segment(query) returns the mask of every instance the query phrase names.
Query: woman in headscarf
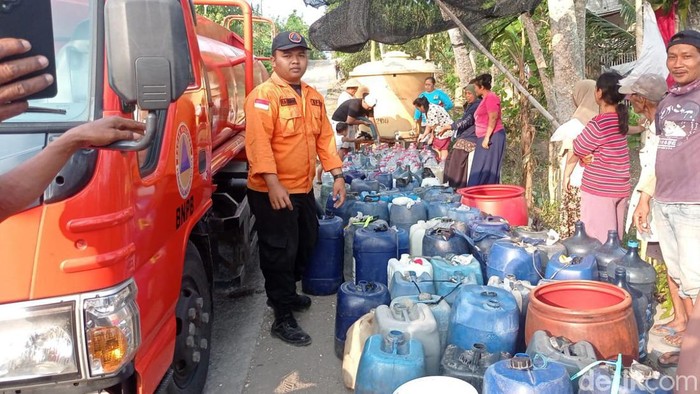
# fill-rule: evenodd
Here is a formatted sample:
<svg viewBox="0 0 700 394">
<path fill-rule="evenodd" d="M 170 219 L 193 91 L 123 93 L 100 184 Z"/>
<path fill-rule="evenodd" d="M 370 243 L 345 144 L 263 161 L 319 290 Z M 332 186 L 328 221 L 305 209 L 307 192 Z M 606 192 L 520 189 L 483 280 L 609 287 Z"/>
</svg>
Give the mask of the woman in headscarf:
<svg viewBox="0 0 700 394">
<path fill-rule="evenodd" d="M 456 139 L 451 151 L 449 153 L 445 165 L 445 177 L 450 186 L 454 188 L 461 188 L 466 187 L 469 174 L 469 162 L 476 145 L 477 139 L 475 132 L 475 123 L 474 114 L 482 100 L 477 97 L 474 84 L 469 84 L 464 87 L 463 92 L 466 101 L 463 106 L 464 110 L 462 118 L 456 122 L 452 124 L 452 129 L 455 131 Z"/>
<path fill-rule="evenodd" d="M 574 85 L 573 101 L 577 108 L 570 120 L 560 126 L 551 137 L 551 142 L 561 142 L 560 159 L 560 169 L 562 175 L 566 174 L 566 163 L 573 154 L 573 140 L 581 133 L 588 122 L 600 112 L 595 99 L 596 82 L 592 80 L 581 80 Z M 576 163 L 569 179 L 562 178 L 562 184 L 563 196 L 560 211 L 560 226 L 559 231 L 561 238 L 567 238 L 573 235 L 575 222 L 580 219 L 580 204 L 581 198 L 580 189 L 583 172 L 582 164 Z M 571 186 L 567 188 L 567 183 Z"/>
</svg>

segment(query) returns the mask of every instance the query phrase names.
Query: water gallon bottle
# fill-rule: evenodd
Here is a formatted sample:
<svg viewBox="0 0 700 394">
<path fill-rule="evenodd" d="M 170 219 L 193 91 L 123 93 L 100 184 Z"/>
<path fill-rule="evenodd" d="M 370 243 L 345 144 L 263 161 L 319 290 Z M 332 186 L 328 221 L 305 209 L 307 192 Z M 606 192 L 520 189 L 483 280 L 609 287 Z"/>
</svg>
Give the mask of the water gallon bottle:
<svg viewBox="0 0 700 394">
<path fill-rule="evenodd" d="M 344 230 L 344 268 L 343 272 L 345 281 L 355 281 L 355 264 L 353 254 L 353 249 L 355 234 L 358 229 L 368 226 L 376 221 L 388 227 L 388 222 L 379 220 L 371 216 L 366 216 L 359 214 L 350 218 L 347 225 Z"/>
<path fill-rule="evenodd" d="M 452 226 L 446 227 L 439 225 L 427 230 L 423 238 L 423 254 L 427 256 L 446 256 L 449 254 L 459 255 L 464 254 L 473 254 L 473 249 L 468 240 L 457 232 Z"/>
<path fill-rule="evenodd" d="M 478 394 L 478 392 L 473 386 L 466 382 L 456 378 L 445 376 L 428 376 L 416 379 L 415 379 L 401 385 L 393 394 L 421 394 L 429 392 L 436 392 L 442 394 Z"/>
<path fill-rule="evenodd" d="M 505 290 L 512 294 L 517 304 L 520 318 L 519 323 L 519 330 L 516 342 L 516 351 L 526 350 L 525 342 L 524 331 L 529 303 L 529 296 L 531 292 L 535 287 L 528 281 L 517 280 L 515 276 L 511 274 L 508 274 L 502 279 L 497 276 L 490 277 L 488 281 L 488 286 L 500 288 Z"/>
<path fill-rule="evenodd" d="M 427 273 L 432 279 L 433 275 L 433 267 L 428 259 L 420 257 L 412 258 L 407 254 L 402 254 L 399 259 L 393 258 L 388 261 L 387 268 L 387 277 L 389 278 L 393 277 L 395 272 L 405 273 L 411 271 L 415 272 L 417 276 Z"/>
<path fill-rule="evenodd" d="M 439 220 L 435 219 L 425 221 L 427 220 L 420 220 L 415 224 L 410 227 L 409 235 L 410 251 L 411 256 L 422 256 L 422 241 L 426 231 L 428 229 L 439 223 Z"/>
<path fill-rule="evenodd" d="M 535 331 L 527 347 L 526 353 L 532 358 L 539 354 L 545 357 L 548 362 L 555 362 L 564 366 L 570 376 L 575 374 L 585 367 L 597 360 L 594 348 L 588 341 L 581 341 L 574 343 L 564 337 L 549 337 L 545 331 Z"/>
<path fill-rule="evenodd" d="M 491 248 L 490 255 L 486 263 L 486 269 L 487 277 L 497 276 L 501 279 L 505 278 L 508 274 L 514 275 L 517 280 L 525 280 L 536 285 L 541 278 L 543 265 L 542 254 L 534 245 L 525 243 L 521 241 L 507 239 L 503 239 L 494 242 Z"/>
<path fill-rule="evenodd" d="M 402 303 L 408 308 L 415 304 L 421 303 L 427 305 L 433 314 L 437 324 L 440 341 L 440 349 L 445 349 L 447 337 L 451 307 L 444 299 L 437 295 L 425 293 L 421 293 L 418 295 L 414 295 L 397 297 L 393 299 L 390 306 L 398 303 Z"/>
<path fill-rule="evenodd" d="M 392 189 L 393 185 L 393 178 L 391 173 L 385 172 L 374 172 L 376 173 L 371 174 L 370 178 L 376 180 L 383 187 L 387 189 Z"/>
<path fill-rule="evenodd" d="M 465 350 L 454 345 L 448 345 L 445 350 L 441 362 L 441 375 L 458 378 L 472 385 L 479 393 L 482 392 L 484 373 L 489 366 L 501 360 L 509 359 L 510 355 L 506 353 L 489 353 L 483 344 L 477 342 L 470 350 Z"/>
<path fill-rule="evenodd" d="M 574 235 L 562 241 L 569 255 L 584 256 L 593 252 L 598 247 L 603 244 L 595 238 L 588 236 L 585 230 L 584 222 L 578 221 L 575 224 L 575 230 Z"/>
<path fill-rule="evenodd" d="M 483 343 L 489 352 L 496 353 L 501 352 L 514 353 L 519 327 L 519 313 L 517 304 L 512 294 L 502 289 L 488 286 L 466 285 L 460 290 L 452 307 L 452 311 L 448 333 L 448 344 L 453 344 L 465 349 L 470 349 L 477 343 Z"/>
<path fill-rule="evenodd" d="M 594 254 L 589 254 L 582 257 L 577 255 L 572 255 L 568 256 L 564 254 L 560 253 L 553 256 L 548 263 L 545 272 L 545 278 L 549 280 L 599 280 L 596 260 Z"/>
<path fill-rule="evenodd" d="M 349 327 L 356 321 L 371 310 L 380 305 L 389 305 L 390 299 L 388 288 L 383 284 L 362 281 L 356 284 L 352 282 L 346 282 L 341 285 L 337 294 L 337 299 L 335 323 L 335 352 L 338 357 L 342 358 L 345 345 L 346 335 Z"/>
<path fill-rule="evenodd" d="M 606 282 L 611 280 L 608 276 L 607 268 L 611 261 L 620 259 L 626 254 L 626 250 L 621 246 L 617 230 L 609 230 L 607 241 L 603 244 L 592 251 L 597 261 L 599 276 L 599 280 Z"/>
<path fill-rule="evenodd" d="M 417 340 L 397 330 L 392 330 L 385 334 L 372 335 L 366 342 L 359 365 L 355 390 L 355 394 L 368 394 L 391 393 L 404 383 L 426 375 L 425 357 L 422 344 Z"/>
<path fill-rule="evenodd" d="M 436 321 L 429 307 L 425 304 L 415 304 L 409 307 L 401 303 L 395 303 L 390 307 L 382 305 L 377 308 L 375 314 L 379 334 L 386 334 L 393 330 L 397 330 L 402 332 L 409 338 L 418 340 L 423 346 L 425 357 L 425 365 L 427 375 L 437 375 L 439 371 L 439 365 L 441 353 L 439 333 Z"/>
<path fill-rule="evenodd" d="M 463 254 L 459 255 L 449 255 L 446 257 L 434 256 L 429 260 L 433 267 L 433 276 L 436 283 L 443 280 L 448 280 L 452 277 L 460 274 L 465 277 L 469 276 L 469 274 L 473 274 L 476 284 L 481 285 L 485 284 L 481 270 L 481 266 L 474 256 L 469 254 Z"/>
<path fill-rule="evenodd" d="M 615 275 L 611 281 L 615 285 L 626 290 L 632 298 L 632 304 L 637 328 L 639 344 L 639 360 L 644 361 L 647 355 L 648 330 L 650 329 L 651 323 L 649 316 L 653 316 L 652 304 L 644 294 L 638 290 L 630 286 L 627 280 L 627 273 L 624 267 L 618 266 L 615 271 Z"/>
<path fill-rule="evenodd" d="M 674 379 L 669 376 L 661 374 L 646 365 L 633 361 L 629 368 L 624 368 L 621 374 L 620 385 L 617 394 L 672 394 L 676 385 Z M 610 365 L 599 365 L 590 370 L 580 377 L 578 383 L 578 394 L 612 394 L 613 380 L 615 372 L 615 367 Z"/>
<path fill-rule="evenodd" d="M 608 266 L 608 277 L 614 277 L 616 268 L 619 266 L 626 268 L 628 278 L 628 282 L 630 286 L 642 292 L 648 299 L 653 301 L 656 283 L 656 272 L 652 265 L 646 262 L 639 257 L 638 251 L 639 243 L 633 239 L 628 242 L 628 249 L 626 255 L 619 259 L 612 261 Z"/>
<path fill-rule="evenodd" d="M 351 186 L 351 191 L 356 193 L 365 192 L 379 192 L 379 183 L 377 180 L 361 179 L 352 179 Z"/>
<path fill-rule="evenodd" d="M 322 207 L 328 199 L 328 197 L 332 192 L 334 184 L 334 180 L 330 172 L 323 172 L 322 177 L 322 182 L 321 189 L 318 202 Z"/>
<path fill-rule="evenodd" d="M 393 229 L 388 227 L 382 223 L 375 222 L 366 227 L 356 230 L 353 245 L 353 254 L 355 262 L 355 276 L 357 281 L 372 281 L 387 284 L 387 264 L 390 259 L 396 257 L 398 249 L 398 239 L 397 232 Z"/>
<path fill-rule="evenodd" d="M 396 231 L 397 231 L 398 245 L 397 258 L 404 254 L 410 254 L 410 245 L 409 232 L 402 228 L 397 228 Z"/>
<path fill-rule="evenodd" d="M 501 394 L 505 393 L 512 394 L 573 394 L 573 389 L 566 370 L 560 363 L 542 363 L 543 365 L 533 365 L 532 359 L 525 354 L 518 354 L 511 359 L 499 361 L 489 367 L 486 371 L 484 377 L 483 394 Z"/>
<path fill-rule="evenodd" d="M 323 216 L 319 221 L 318 240 L 305 269 L 302 279 L 302 289 L 304 293 L 314 295 L 327 295 L 334 294 L 343 281 L 343 250 L 344 244 L 342 219 L 334 216 Z"/>
<path fill-rule="evenodd" d="M 424 272 L 419 275 L 413 271 L 407 271 L 405 272 L 395 271 L 389 282 L 389 289 L 392 300 L 399 296 L 417 295 L 421 293 L 435 294 L 435 286 L 431 275 Z"/>
<path fill-rule="evenodd" d="M 350 327 L 347 332 L 344 351 L 342 359 L 342 366 L 343 380 L 346 387 L 354 390 L 356 381 L 357 373 L 358 368 L 363 349 L 368 338 L 372 335 L 376 334 L 377 329 L 375 319 L 375 310 L 373 309 L 364 315 L 354 323 Z"/>
<path fill-rule="evenodd" d="M 448 210 L 447 217 L 451 218 L 457 221 L 465 223 L 468 225 L 473 221 L 481 218 L 481 212 L 478 208 L 465 205 L 459 205 L 461 206 L 451 208 Z"/>
<path fill-rule="evenodd" d="M 442 217 L 447 217 L 448 213 L 451 208 L 456 208 L 460 206 L 459 202 L 446 201 L 440 200 L 433 201 L 427 201 L 427 214 L 429 219 L 437 218 Z"/>
<path fill-rule="evenodd" d="M 409 232 L 411 226 L 421 220 L 427 220 L 427 210 L 424 202 L 420 201 L 415 201 L 406 197 L 400 197 L 393 200 L 390 209 L 390 224 L 398 228 L 402 228 Z"/>
<path fill-rule="evenodd" d="M 347 212 L 351 215 L 354 216 L 361 212 L 365 216 L 371 216 L 374 218 L 389 221 L 389 206 L 387 202 L 381 200 L 380 196 L 377 194 L 371 194 L 361 193 L 358 199 L 353 206 L 353 212 Z"/>
</svg>

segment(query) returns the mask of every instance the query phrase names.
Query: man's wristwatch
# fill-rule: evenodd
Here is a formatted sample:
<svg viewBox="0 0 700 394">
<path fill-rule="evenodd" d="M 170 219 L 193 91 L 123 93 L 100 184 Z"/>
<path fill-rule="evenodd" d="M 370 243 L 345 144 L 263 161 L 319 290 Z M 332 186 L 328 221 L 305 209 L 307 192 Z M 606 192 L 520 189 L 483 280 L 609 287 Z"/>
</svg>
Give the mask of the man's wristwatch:
<svg viewBox="0 0 700 394">
<path fill-rule="evenodd" d="M 344 177 L 343 173 L 339 173 L 341 174 L 337 174 L 333 175 L 333 179 L 335 180 L 340 179 L 344 179 Z"/>
</svg>

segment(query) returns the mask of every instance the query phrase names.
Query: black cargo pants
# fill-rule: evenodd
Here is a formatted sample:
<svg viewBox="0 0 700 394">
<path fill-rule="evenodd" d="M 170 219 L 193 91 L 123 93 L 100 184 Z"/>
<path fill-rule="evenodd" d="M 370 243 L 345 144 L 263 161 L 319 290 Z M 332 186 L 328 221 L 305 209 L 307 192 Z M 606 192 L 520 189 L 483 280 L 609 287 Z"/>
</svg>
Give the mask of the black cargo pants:
<svg viewBox="0 0 700 394">
<path fill-rule="evenodd" d="M 251 209 L 256 218 L 255 227 L 258 235 L 259 245 L 260 266 L 265 280 L 265 287 L 267 295 L 275 311 L 275 317 L 281 317 L 291 312 L 291 305 L 296 295 L 296 281 L 300 280 L 317 240 L 318 234 L 318 219 L 316 215 L 316 206 L 313 191 L 305 194 L 290 194 L 290 199 L 294 210 L 285 209 L 273 210 L 270 203 L 268 193 L 247 190 L 247 194 Z"/>
</svg>

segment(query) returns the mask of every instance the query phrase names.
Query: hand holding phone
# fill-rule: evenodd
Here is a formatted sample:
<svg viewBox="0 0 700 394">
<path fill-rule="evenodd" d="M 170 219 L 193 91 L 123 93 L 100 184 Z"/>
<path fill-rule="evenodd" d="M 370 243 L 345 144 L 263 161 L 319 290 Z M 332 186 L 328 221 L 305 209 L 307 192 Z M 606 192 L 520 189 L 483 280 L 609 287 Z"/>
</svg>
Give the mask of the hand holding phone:
<svg viewBox="0 0 700 394">
<path fill-rule="evenodd" d="M 31 45 L 28 41 L 14 38 L 0 38 L 0 122 L 23 112 L 27 109 L 26 98 L 45 89 L 53 83 L 54 79 L 52 75 L 47 73 L 29 78 L 21 78 L 44 69 L 48 66 L 48 59 L 44 56 L 38 55 L 11 60 L 7 59 L 30 51 Z"/>
</svg>

